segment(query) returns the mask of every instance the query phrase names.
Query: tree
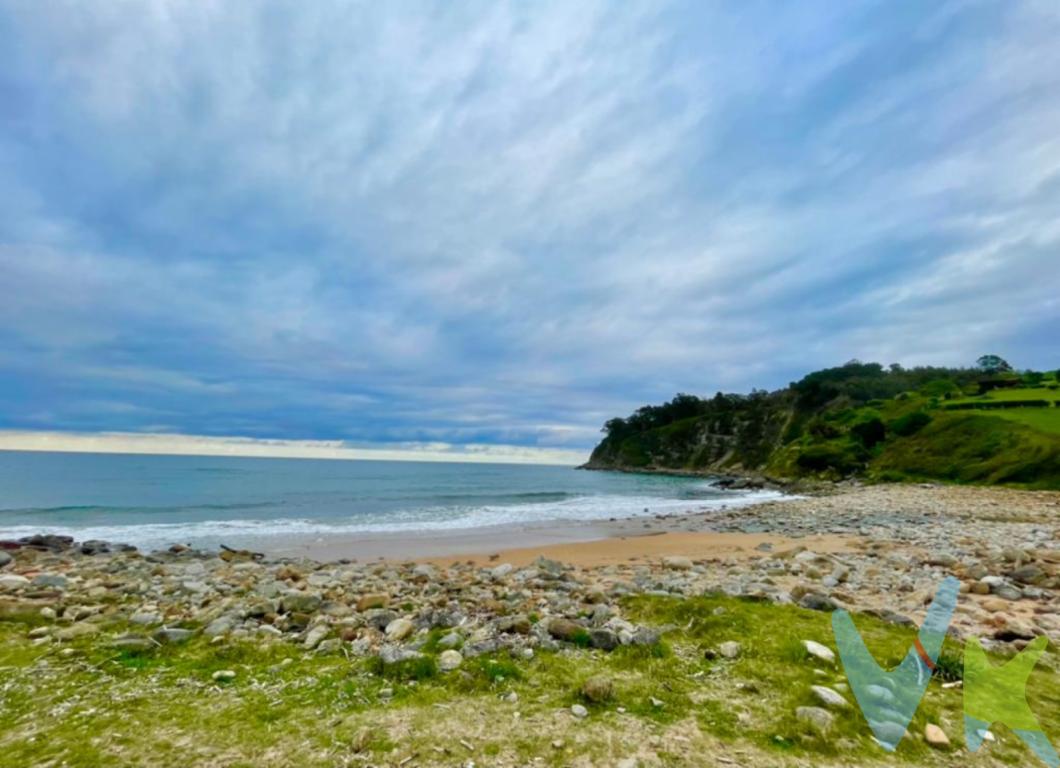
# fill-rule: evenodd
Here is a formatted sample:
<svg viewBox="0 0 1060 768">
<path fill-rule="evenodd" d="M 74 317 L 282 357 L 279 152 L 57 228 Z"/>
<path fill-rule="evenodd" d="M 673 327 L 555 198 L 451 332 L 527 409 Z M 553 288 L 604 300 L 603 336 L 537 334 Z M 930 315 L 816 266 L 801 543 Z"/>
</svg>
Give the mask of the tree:
<svg viewBox="0 0 1060 768">
<path fill-rule="evenodd" d="M 989 354 L 979 357 L 976 363 L 977 367 L 985 373 L 992 374 L 1007 372 L 1011 372 L 1013 370 L 1011 365 L 998 355 Z"/>
</svg>

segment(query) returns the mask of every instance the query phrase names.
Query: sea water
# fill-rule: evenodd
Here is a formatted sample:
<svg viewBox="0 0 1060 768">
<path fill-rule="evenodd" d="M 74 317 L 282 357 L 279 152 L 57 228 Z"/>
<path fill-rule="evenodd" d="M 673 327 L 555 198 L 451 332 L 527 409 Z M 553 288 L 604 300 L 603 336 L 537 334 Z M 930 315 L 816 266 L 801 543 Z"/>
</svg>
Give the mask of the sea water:
<svg viewBox="0 0 1060 768">
<path fill-rule="evenodd" d="M 246 545 L 283 537 L 474 529 L 497 525 L 599 520 L 708 510 L 736 506 L 779 496 L 773 491 L 726 491 L 715 488 L 710 479 L 576 470 L 570 467 L 498 464 L 56 453 L 0 452 L 0 538 L 14 538 L 40 532 L 73 535 L 77 540 L 100 539 L 154 549 L 179 542 L 197 546 Z"/>
</svg>

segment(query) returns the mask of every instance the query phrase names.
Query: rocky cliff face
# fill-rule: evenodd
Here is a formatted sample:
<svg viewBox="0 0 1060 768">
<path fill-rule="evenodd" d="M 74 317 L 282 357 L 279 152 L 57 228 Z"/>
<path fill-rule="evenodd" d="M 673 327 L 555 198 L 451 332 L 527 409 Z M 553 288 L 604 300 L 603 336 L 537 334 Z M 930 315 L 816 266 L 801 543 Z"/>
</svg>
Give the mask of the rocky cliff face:
<svg viewBox="0 0 1060 768">
<path fill-rule="evenodd" d="M 594 450 L 585 468 L 593 469 L 661 470 L 713 473 L 749 473 L 761 471 L 779 445 L 793 412 L 793 398 L 786 392 L 758 393 L 748 396 L 725 396 L 699 402 L 701 413 L 656 426 L 633 418 L 609 423 L 609 433 Z"/>
</svg>

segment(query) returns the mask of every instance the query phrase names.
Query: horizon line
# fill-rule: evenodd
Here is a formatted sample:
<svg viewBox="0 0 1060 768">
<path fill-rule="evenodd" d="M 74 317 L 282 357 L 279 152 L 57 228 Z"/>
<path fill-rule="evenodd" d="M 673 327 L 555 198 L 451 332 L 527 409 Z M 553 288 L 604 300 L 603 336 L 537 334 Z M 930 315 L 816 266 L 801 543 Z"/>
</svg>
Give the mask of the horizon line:
<svg viewBox="0 0 1060 768">
<path fill-rule="evenodd" d="M 526 464 L 558 466 L 577 466 L 587 459 L 587 452 L 569 449 L 482 443 L 452 444 L 443 442 L 382 444 L 378 447 L 348 444 L 344 441 L 271 439 L 240 436 L 206 436 L 175 433 L 83 432 L 16 430 L 0 430 L 0 451 L 153 455 L 222 456 L 253 458 L 279 458 L 360 461 L 412 461 L 460 463 Z"/>
</svg>

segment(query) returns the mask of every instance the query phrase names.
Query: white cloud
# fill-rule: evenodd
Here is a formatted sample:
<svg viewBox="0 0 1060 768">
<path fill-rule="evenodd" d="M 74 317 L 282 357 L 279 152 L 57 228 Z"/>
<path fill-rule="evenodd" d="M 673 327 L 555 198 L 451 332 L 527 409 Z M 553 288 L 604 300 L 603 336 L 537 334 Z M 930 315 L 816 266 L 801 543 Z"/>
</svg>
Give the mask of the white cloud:
<svg viewBox="0 0 1060 768">
<path fill-rule="evenodd" d="M 407 444 L 384 447 L 356 447 L 340 441 L 274 440 L 239 437 L 212 437 L 175 434 L 37 432 L 6 430 L 0 432 L 0 450 L 24 451 L 110 453 L 164 455 L 234 456 L 266 458 L 293 458 L 370 461 L 375 460 L 406 461 L 538 464 L 573 466 L 583 463 L 588 458 L 585 452 L 494 444 L 474 444 L 454 445 L 442 442 L 423 444 Z"/>
</svg>

